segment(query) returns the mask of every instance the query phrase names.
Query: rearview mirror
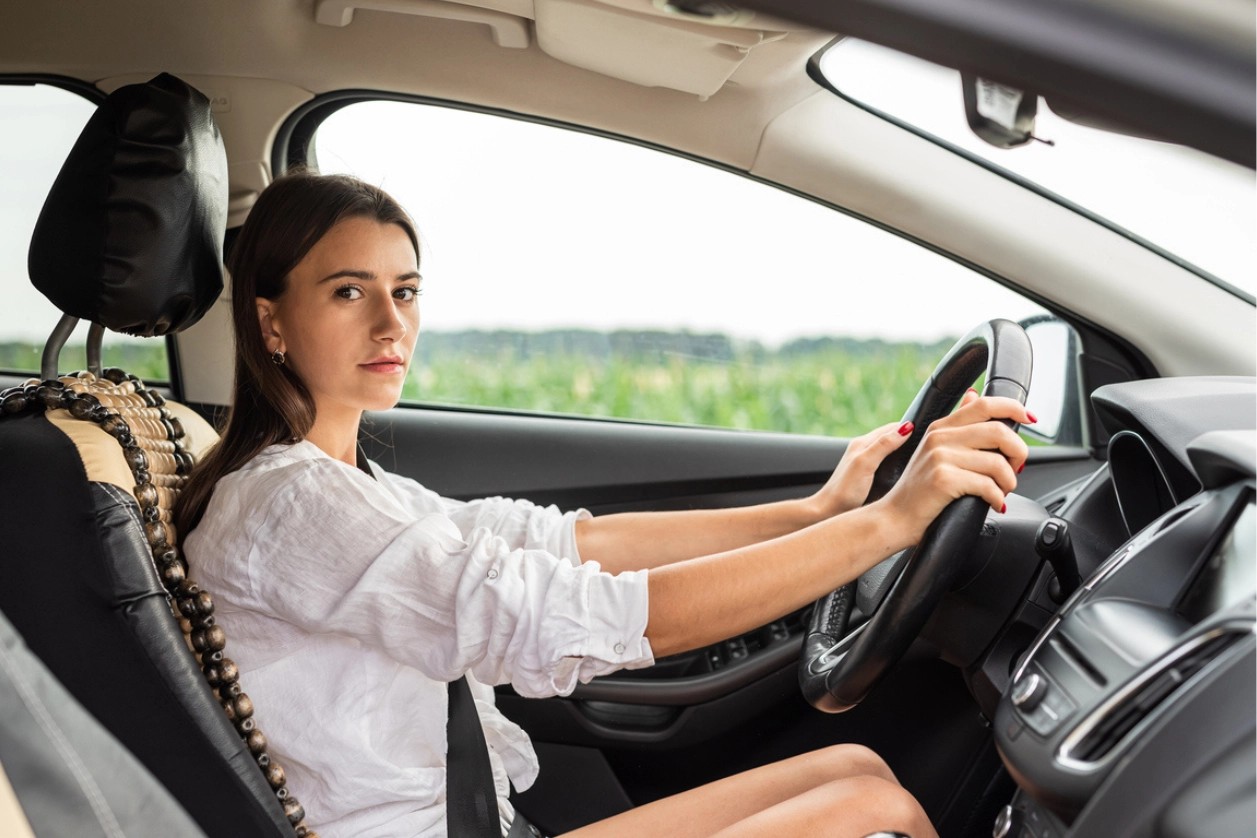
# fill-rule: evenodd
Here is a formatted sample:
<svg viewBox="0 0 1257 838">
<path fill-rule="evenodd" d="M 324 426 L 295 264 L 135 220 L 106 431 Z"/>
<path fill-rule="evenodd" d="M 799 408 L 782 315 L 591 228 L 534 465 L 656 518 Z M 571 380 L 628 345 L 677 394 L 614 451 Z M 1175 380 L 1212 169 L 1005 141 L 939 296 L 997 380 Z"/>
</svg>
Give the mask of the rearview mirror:
<svg viewBox="0 0 1257 838">
<path fill-rule="evenodd" d="M 966 73 L 961 73 L 964 106 L 968 123 L 975 134 L 988 143 L 999 148 L 1011 148 L 1023 145 L 1032 140 L 1039 95 L 1018 90 Z"/>
</svg>

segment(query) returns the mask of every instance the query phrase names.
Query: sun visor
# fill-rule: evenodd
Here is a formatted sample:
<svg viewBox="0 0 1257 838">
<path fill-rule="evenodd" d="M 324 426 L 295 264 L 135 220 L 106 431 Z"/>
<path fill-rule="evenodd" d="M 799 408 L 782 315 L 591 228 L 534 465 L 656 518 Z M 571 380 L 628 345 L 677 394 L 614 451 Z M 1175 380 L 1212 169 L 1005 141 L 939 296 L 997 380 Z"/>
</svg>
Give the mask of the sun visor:
<svg viewBox="0 0 1257 838">
<path fill-rule="evenodd" d="M 221 292 L 223 281 L 222 250 L 228 203 L 227 161 L 223 141 L 214 123 L 207 97 L 173 76 L 164 73 L 145 84 L 128 85 L 110 94 L 89 120 L 70 153 L 45 202 L 32 236 L 28 262 L 31 282 L 63 312 L 131 335 L 152 336 L 176 332 L 197 321 Z"/>
<path fill-rule="evenodd" d="M 664 87 L 706 97 L 716 94 L 754 48 L 786 37 L 785 31 L 768 31 L 740 26 L 722 26 L 682 19 L 640 13 L 588 0 L 534 0 L 537 45 L 551 57 L 582 68 L 649 87 Z"/>
</svg>

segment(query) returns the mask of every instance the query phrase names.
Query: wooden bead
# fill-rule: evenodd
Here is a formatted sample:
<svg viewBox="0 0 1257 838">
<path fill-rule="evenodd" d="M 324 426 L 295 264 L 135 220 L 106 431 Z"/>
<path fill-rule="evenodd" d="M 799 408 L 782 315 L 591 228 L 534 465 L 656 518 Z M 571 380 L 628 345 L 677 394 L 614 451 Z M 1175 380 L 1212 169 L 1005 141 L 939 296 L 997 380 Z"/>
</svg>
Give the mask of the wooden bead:
<svg viewBox="0 0 1257 838">
<path fill-rule="evenodd" d="M 239 733 L 244 736 L 250 733 L 256 729 L 256 721 L 254 717 L 250 717 L 242 720 L 239 720 L 236 726 Z"/>
<path fill-rule="evenodd" d="M 275 763 L 273 763 L 266 768 L 264 772 L 267 780 L 273 789 L 277 789 L 285 785 L 286 779 L 283 768 Z"/>
<path fill-rule="evenodd" d="M 234 706 L 231 701 L 223 701 L 222 704 L 223 709 L 229 721 L 234 723 L 236 720 L 236 716 Z"/>
<path fill-rule="evenodd" d="M 225 646 L 226 638 L 222 627 L 215 625 L 208 628 L 200 629 L 194 629 L 191 634 L 191 639 L 194 651 L 199 653 L 207 651 L 221 651 Z"/>
<path fill-rule="evenodd" d="M 195 598 L 188 597 L 178 599 L 177 604 L 180 613 L 189 619 L 198 615 L 198 611 L 197 604 Z"/>
<path fill-rule="evenodd" d="M 135 472 L 144 471 L 148 469 L 148 459 L 143 450 L 136 446 L 129 446 L 124 451 L 124 456 L 129 467 Z"/>
<path fill-rule="evenodd" d="M 144 528 L 146 538 L 151 546 L 165 548 L 168 546 L 167 539 L 168 534 L 166 526 L 160 521 L 145 522 Z"/>
<path fill-rule="evenodd" d="M 305 811 L 299 802 L 294 798 L 290 797 L 283 805 L 284 813 L 291 824 L 295 826 L 305 818 Z"/>
<path fill-rule="evenodd" d="M 134 490 L 137 502 L 142 506 L 156 506 L 159 501 L 159 495 L 156 486 L 150 482 L 141 485 L 137 485 Z"/>
<path fill-rule="evenodd" d="M 23 392 L 15 388 L 7 391 L 0 402 L 0 409 L 7 415 L 12 415 L 25 412 L 28 406 L 28 400 Z"/>
<path fill-rule="evenodd" d="M 211 595 L 205 591 L 200 591 L 195 598 L 197 608 L 200 614 L 207 616 L 214 614 L 214 604 Z"/>
<path fill-rule="evenodd" d="M 265 769 L 271 764 L 271 760 L 268 754 L 264 753 L 256 755 L 255 759 L 260 768 Z"/>
<path fill-rule="evenodd" d="M 238 681 L 227 684 L 224 684 L 220 690 L 220 694 L 232 697 L 233 699 L 241 695 L 243 691 L 241 686 Z M 246 717 L 250 714 L 237 714 L 242 717 Z"/>
<path fill-rule="evenodd" d="M 252 702 L 247 694 L 241 692 L 234 698 L 234 708 L 238 719 L 246 719 L 252 717 L 254 712 L 254 707 Z M 241 686 L 237 683 L 230 686 L 234 688 Z"/>
<path fill-rule="evenodd" d="M 237 682 L 239 677 L 239 670 L 236 664 L 231 659 L 223 658 L 219 665 L 221 682 L 224 684 L 232 684 Z"/>
<path fill-rule="evenodd" d="M 248 733 L 245 740 L 250 752 L 256 755 L 264 753 L 268 744 L 265 736 L 261 730 L 255 729 Z"/>
<path fill-rule="evenodd" d="M 204 676 L 208 684 L 213 688 L 219 687 L 221 683 L 221 667 L 211 664 L 203 665 L 202 670 Z"/>
<path fill-rule="evenodd" d="M 173 562 L 162 567 L 160 571 L 163 583 L 168 590 L 175 588 L 183 581 L 185 581 L 185 572 L 182 566 L 179 562 Z"/>
</svg>

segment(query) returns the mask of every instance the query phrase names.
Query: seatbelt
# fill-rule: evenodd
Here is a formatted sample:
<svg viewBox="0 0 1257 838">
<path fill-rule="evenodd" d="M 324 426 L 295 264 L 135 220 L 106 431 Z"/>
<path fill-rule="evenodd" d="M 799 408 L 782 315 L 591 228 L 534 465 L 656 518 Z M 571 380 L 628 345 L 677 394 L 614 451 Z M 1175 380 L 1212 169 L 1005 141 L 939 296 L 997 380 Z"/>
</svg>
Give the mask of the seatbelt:
<svg viewBox="0 0 1257 838">
<path fill-rule="evenodd" d="M 467 678 L 463 676 L 448 685 L 447 751 L 446 776 L 447 838 L 502 838 L 498 813 L 496 789 L 486 740 Z M 360 445 L 357 451 L 357 466 L 369 476 L 375 477 Z"/>
<path fill-rule="evenodd" d="M 467 678 L 465 676 L 449 684 L 449 706 L 447 727 L 446 796 L 448 838 L 501 838 L 495 787 L 487 745 Z"/>
</svg>

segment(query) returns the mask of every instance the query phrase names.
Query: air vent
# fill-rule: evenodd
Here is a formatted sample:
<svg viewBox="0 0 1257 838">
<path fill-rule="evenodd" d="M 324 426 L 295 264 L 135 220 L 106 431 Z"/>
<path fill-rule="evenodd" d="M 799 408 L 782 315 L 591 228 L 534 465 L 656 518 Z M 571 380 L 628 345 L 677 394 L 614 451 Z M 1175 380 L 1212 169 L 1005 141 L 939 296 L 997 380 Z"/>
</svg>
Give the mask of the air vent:
<svg viewBox="0 0 1257 838">
<path fill-rule="evenodd" d="M 1121 745 L 1128 735 L 1183 686 L 1190 681 L 1230 646 L 1252 630 L 1242 632 L 1234 628 L 1221 628 L 1192 638 L 1143 672 L 1085 719 L 1062 743 L 1058 756 L 1060 763 L 1073 768 L 1087 770 L 1102 762 Z"/>
</svg>

